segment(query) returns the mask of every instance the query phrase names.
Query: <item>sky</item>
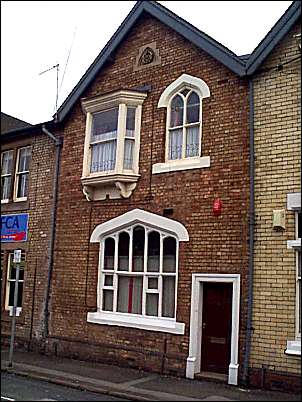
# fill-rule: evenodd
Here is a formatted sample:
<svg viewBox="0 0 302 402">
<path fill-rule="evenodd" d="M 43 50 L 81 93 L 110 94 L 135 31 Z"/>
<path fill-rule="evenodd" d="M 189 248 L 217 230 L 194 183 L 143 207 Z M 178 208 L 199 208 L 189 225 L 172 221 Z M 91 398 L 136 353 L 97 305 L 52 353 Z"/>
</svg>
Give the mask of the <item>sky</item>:
<svg viewBox="0 0 302 402">
<path fill-rule="evenodd" d="M 132 1 L 106 1 L 1 1 L 1 111 L 32 124 L 49 121 L 55 112 L 57 87 L 57 68 L 51 68 L 58 64 L 58 107 L 60 106 L 126 17 L 136 2 Z M 290 5 L 292 1 L 160 1 L 158 2 L 225 46 L 238 55 L 251 53 Z M 43 74 L 39 73 L 51 69 Z"/>
</svg>

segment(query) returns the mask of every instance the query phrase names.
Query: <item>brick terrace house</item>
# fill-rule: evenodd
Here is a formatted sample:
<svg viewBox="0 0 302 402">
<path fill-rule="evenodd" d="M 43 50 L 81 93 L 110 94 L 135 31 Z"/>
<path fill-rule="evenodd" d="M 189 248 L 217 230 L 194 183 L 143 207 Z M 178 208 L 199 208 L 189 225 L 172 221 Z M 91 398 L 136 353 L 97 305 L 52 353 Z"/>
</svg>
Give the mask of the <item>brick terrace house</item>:
<svg viewBox="0 0 302 402">
<path fill-rule="evenodd" d="M 49 249 L 52 237 L 53 197 L 53 177 L 56 151 L 53 142 L 42 130 L 42 123 L 34 126 L 6 114 L 1 113 L 1 342 L 6 345 L 10 336 L 16 274 L 15 268 L 13 264 L 13 250 L 22 249 L 22 261 L 20 269 L 16 315 L 16 327 L 17 341 L 19 345 L 29 346 L 31 342 L 42 338 L 45 313 L 49 264 L 50 258 Z"/>
<path fill-rule="evenodd" d="M 270 361 L 264 344 L 257 350 L 258 339 L 251 333 L 253 324 L 264 340 L 269 330 L 268 320 L 259 320 L 257 306 L 259 283 L 255 282 L 255 310 L 252 318 L 253 264 L 251 256 L 255 247 L 255 281 L 257 281 L 257 242 L 253 246 L 254 216 L 252 133 L 255 133 L 255 149 L 257 158 L 257 100 L 253 100 L 261 74 L 257 75 L 253 84 L 252 78 L 261 63 L 265 64 L 273 49 L 267 44 L 265 52 L 253 53 L 250 58 L 238 56 L 156 2 L 138 2 L 63 104 L 52 122 L 44 125 L 57 137 L 65 137 L 61 154 L 54 252 L 46 270 L 40 274 L 49 279 L 47 288 L 36 295 L 30 283 L 42 323 L 34 319 L 31 331 L 33 340 L 41 342 L 46 352 L 64 356 L 107 362 L 193 378 L 212 375 L 236 385 L 246 381 L 251 372 L 254 385 L 258 385 L 263 362 Z M 294 2 L 285 15 L 286 22 L 293 9 L 300 11 L 300 2 Z M 257 215 L 257 168 L 256 163 L 255 194 Z M 256 68 L 247 70 L 254 60 Z M 296 184 L 290 191 L 298 192 Z"/>
<path fill-rule="evenodd" d="M 301 2 L 294 2 L 252 54 L 247 64 L 247 73 L 253 75 L 254 102 L 253 106 L 254 114 L 255 176 L 254 180 L 255 202 L 255 234 L 253 287 L 254 285 L 253 328 L 252 343 L 250 363 L 252 384 L 272 388 L 301 389 L 301 27 L 299 19 L 301 15 Z"/>
<path fill-rule="evenodd" d="M 245 61 L 156 2 L 138 2 L 110 41 L 58 111 L 64 142 L 61 158 L 56 237 L 47 350 L 51 353 L 120 364 L 193 378 L 196 374 L 212 372 L 232 383 L 237 385 L 243 362 L 247 300 L 249 168 L 248 83 L 244 75 Z"/>
</svg>

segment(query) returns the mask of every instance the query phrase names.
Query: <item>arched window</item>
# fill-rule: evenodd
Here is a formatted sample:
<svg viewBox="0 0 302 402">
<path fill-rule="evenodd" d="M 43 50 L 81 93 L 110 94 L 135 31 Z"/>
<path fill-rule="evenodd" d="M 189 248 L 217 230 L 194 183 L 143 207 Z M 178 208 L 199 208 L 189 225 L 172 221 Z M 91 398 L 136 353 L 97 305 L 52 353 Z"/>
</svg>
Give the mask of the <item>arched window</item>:
<svg viewBox="0 0 302 402">
<path fill-rule="evenodd" d="M 176 238 L 161 230 L 155 230 L 145 225 L 135 225 L 111 234 L 102 240 L 101 245 L 104 249 L 101 264 L 100 274 L 102 279 L 101 284 L 100 304 L 103 311 L 133 314 L 144 316 L 163 317 L 175 318 L 177 269 L 178 265 L 178 242 Z M 115 247 L 118 247 L 118 255 L 114 254 Z"/>
<path fill-rule="evenodd" d="M 153 165 L 152 173 L 162 173 L 177 170 L 190 169 L 210 166 L 210 158 L 206 156 L 202 156 L 202 99 L 210 96 L 210 92 L 206 83 L 199 78 L 193 77 L 184 73 L 176 80 L 169 85 L 162 94 L 157 107 L 167 107 L 167 112 L 165 162 Z"/>
<path fill-rule="evenodd" d="M 176 221 L 140 210 L 133 210 L 119 217 L 100 225 L 93 232 L 91 240 L 100 242 L 100 252 L 98 299 L 97 304 L 99 310 L 95 313 L 88 313 L 88 321 L 113 325 L 132 326 L 145 329 L 176 333 L 184 333 L 184 324 L 176 323 L 178 265 L 179 241 L 188 240 L 188 234 L 183 225 Z"/>
<path fill-rule="evenodd" d="M 200 156 L 201 150 L 201 123 L 200 119 L 201 113 L 201 104 L 199 95 L 195 91 L 185 88 L 171 98 L 169 111 L 170 115 L 168 130 L 169 131 L 168 140 L 168 160 L 184 159 L 185 158 Z"/>
</svg>

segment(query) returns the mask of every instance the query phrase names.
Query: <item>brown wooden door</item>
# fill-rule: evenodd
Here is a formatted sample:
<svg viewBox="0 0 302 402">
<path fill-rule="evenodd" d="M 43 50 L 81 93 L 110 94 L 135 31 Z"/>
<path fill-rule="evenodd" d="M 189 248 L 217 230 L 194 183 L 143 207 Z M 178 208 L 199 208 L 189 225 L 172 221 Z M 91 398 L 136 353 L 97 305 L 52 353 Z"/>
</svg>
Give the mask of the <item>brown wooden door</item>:
<svg viewBox="0 0 302 402">
<path fill-rule="evenodd" d="M 232 284 L 208 283 L 203 283 L 203 300 L 202 323 L 201 350 L 201 371 L 208 371 L 227 374 L 230 361 L 231 329 L 232 307 Z"/>
</svg>

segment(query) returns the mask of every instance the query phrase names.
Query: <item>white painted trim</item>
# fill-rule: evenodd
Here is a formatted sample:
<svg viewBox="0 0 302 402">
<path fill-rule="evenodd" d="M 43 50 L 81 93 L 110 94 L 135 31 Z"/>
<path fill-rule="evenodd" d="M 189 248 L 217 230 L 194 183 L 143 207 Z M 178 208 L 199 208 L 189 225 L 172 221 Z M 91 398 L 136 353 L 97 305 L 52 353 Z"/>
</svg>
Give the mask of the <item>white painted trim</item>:
<svg viewBox="0 0 302 402">
<path fill-rule="evenodd" d="M 287 248 L 290 249 L 300 250 L 301 248 L 301 238 L 294 240 L 288 240 L 287 243 Z"/>
<path fill-rule="evenodd" d="M 116 106 L 123 103 L 132 106 L 142 105 L 147 96 L 147 93 L 143 93 L 135 91 L 120 90 L 112 93 L 93 97 L 94 98 L 86 98 L 82 99 L 82 108 L 85 113 L 91 112 L 90 113 L 98 112 Z"/>
<path fill-rule="evenodd" d="M 165 89 L 160 98 L 158 104 L 158 108 L 167 107 L 170 99 L 182 86 L 186 85 L 193 89 L 196 89 L 200 94 L 201 98 L 205 98 L 210 96 L 210 91 L 208 85 L 201 79 L 187 74 L 183 74 L 174 81 Z"/>
<path fill-rule="evenodd" d="M 297 210 L 301 209 L 301 193 L 288 193 L 287 196 L 287 209 L 290 210 Z"/>
<path fill-rule="evenodd" d="M 99 312 L 87 312 L 87 321 L 91 323 L 106 325 L 113 325 L 117 326 L 137 328 L 154 331 L 160 332 L 164 332 L 176 334 L 183 335 L 185 330 L 185 324 L 177 322 L 173 319 L 162 318 L 156 317 L 143 317 L 135 314 L 117 313 L 103 312 L 97 311 Z"/>
<path fill-rule="evenodd" d="M 240 300 L 240 274 L 192 274 L 191 310 L 190 325 L 189 355 L 187 359 L 186 377 L 193 379 L 195 374 L 200 371 L 201 353 L 201 335 L 202 327 L 200 324 L 202 321 L 203 282 L 232 283 L 233 287 L 232 304 L 232 320 L 231 343 L 231 357 L 229 367 L 228 384 L 237 385 L 238 383 L 238 371 L 239 367 L 238 358 L 239 322 Z"/>
<path fill-rule="evenodd" d="M 170 161 L 165 163 L 158 163 L 153 165 L 152 168 L 152 174 L 157 174 L 176 171 L 195 169 L 210 167 L 210 156 L 203 156 L 205 157 L 190 158 L 179 160 Z"/>
<path fill-rule="evenodd" d="M 285 354 L 292 355 L 301 356 L 301 339 L 299 340 L 291 341 L 287 341 L 287 347 L 285 351 Z"/>
<path fill-rule="evenodd" d="M 100 238 L 105 235 L 116 231 L 122 229 L 122 228 L 136 223 L 140 223 L 148 225 L 158 230 L 164 230 L 165 232 L 169 232 L 177 236 L 179 241 L 189 241 L 189 236 L 187 230 L 181 223 L 165 217 L 158 215 L 139 209 L 134 209 L 122 215 L 112 219 L 97 226 L 93 231 L 91 235 L 90 242 L 100 242 Z"/>
</svg>

